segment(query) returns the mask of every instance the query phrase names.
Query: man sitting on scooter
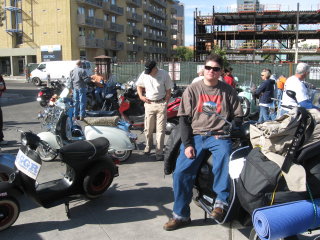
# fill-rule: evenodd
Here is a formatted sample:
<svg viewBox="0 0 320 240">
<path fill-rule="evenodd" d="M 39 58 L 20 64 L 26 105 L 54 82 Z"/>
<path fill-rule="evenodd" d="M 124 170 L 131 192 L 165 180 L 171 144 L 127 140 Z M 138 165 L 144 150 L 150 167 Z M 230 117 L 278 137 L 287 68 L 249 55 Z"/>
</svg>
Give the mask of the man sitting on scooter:
<svg viewBox="0 0 320 240">
<path fill-rule="evenodd" d="M 213 190 L 217 195 L 211 217 L 219 221 L 223 219 L 228 206 L 229 188 L 229 157 L 232 144 L 230 138 L 220 138 L 219 135 L 208 135 L 209 132 L 222 132 L 226 123 L 224 120 L 214 115 L 209 116 L 202 111 L 202 104 L 209 101 L 217 104 L 217 113 L 229 120 L 234 119 L 237 124 L 242 124 L 243 112 L 235 90 L 231 86 L 224 82 L 218 80 L 222 73 L 223 65 L 223 59 L 218 55 L 209 55 L 205 62 L 204 79 L 188 86 L 186 90 L 184 91 L 179 109 L 181 138 L 182 142 L 179 156 L 177 160 L 173 176 L 174 203 L 173 212 L 173 218 L 168 221 L 164 226 L 164 230 L 168 231 L 177 229 L 191 223 L 189 205 L 192 198 L 192 191 L 195 180 L 203 158 L 204 152 L 209 150 L 212 154 L 213 158 L 213 167 L 212 169 L 214 176 Z"/>
</svg>

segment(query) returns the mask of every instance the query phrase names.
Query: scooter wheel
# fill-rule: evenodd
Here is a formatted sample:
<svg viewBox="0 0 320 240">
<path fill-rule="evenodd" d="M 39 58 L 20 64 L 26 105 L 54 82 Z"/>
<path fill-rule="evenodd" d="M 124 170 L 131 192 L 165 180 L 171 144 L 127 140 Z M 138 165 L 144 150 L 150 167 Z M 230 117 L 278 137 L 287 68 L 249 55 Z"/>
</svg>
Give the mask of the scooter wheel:
<svg viewBox="0 0 320 240">
<path fill-rule="evenodd" d="M 40 106 L 42 107 L 46 107 L 47 106 L 47 102 L 45 101 L 40 101 Z"/>
<path fill-rule="evenodd" d="M 100 197 L 108 188 L 111 184 L 113 180 L 115 172 L 115 168 L 112 162 L 104 161 L 106 162 L 100 162 L 94 165 L 88 172 L 85 177 L 83 182 L 83 186 L 86 198 L 93 199 Z"/>
<path fill-rule="evenodd" d="M 0 231 L 2 231 L 8 228 L 12 225 L 14 224 L 18 217 L 20 212 L 20 206 L 17 200 L 13 198 L 9 198 L 5 197 L 7 198 L 0 198 Z"/>
<path fill-rule="evenodd" d="M 248 117 L 250 113 L 250 104 L 249 100 L 245 97 L 241 96 L 238 96 L 243 110 L 244 117 Z"/>
<path fill-rule="evenodd" d="M 114 151 L 116 152 L 112 153 L 112 157 L 115 157 L 113 158 L 120 160 L 118 161 L 123 162 L 125 161 L 131 156 L 132 152 L 132 150 L 127 150 L 123 151 Z"/>
</svg>

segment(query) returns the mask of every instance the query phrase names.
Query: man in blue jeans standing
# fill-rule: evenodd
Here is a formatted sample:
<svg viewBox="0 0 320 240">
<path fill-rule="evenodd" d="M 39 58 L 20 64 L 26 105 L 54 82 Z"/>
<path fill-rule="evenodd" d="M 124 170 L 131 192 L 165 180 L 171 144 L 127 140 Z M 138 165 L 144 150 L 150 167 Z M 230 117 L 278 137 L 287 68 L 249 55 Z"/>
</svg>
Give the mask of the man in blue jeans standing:
<svg viewBox="0 0 320 240">
<path fill-rule="evenodd" d="M 177 160 L 173 176 L 174 203 L 173 212 L 173 217 L 162 227 L 168 231 L 177 229 L 191 223 L 189 205 L 192 199 L 192 190 L 197 174 L 206 151 L 210 151 L 212 153 L 214 181 L 213 186 L 213 190 L 216 194 L 215 202 L 211 213 L 211 217 L 219 221 L 223 219 L 228 208 L 229 188 L 229 158 L 232 144 L 230 138 L 220 138 L 219 135 L 208 135 L 207 133 L 212 131 L 217 132 L 222 131 L 227 122 L 215 115 L 209 116 L 202 111 L 202 107 L 205 102 L 211 102 L 216 103 L 217 113 L 230 121 L 234 119 L 237 124 L 242 124 L 243 112 L 236 92 L 231 86 L 224 82 L 218 80 L 222 73 L 223 65 L 223 59 L 218 55 L 209 55 L 205 61 L 204 74 L 204 79 L 200 81 L 193 83 L 184 91 L 178 113 L 180 125 L 181 137 L 182 143 L 180 149 L 180 154 Z"/>
<path fill-rule="evenodd" d="M 275 80 L 270 78 L 271 76 L 271 70 L 269 69 L 263 69 L 261 73 L 261 78 L 263 81 L 255 92 L 254 95 L 259 98 L 259 105 L 260 111 L 259 116 L 258 123 L 262 123 L 269 120 L 273 120 L 272 119 L 270 115 L 270 107 L 272 106 L 273 102 L 272 98 L 274 97 L 275 81 Z"/>
<path fill-rule="evenodd" d="M 79 59 L 76 63 L 76 67 L 71 71 L 70 76 L 70 86 L 73 91 L 74 107 L 74 117 L 78 120 L 79 120 L 83 121 L 85 116 L 86 102 L 87 82 L 90 82 L 90 79 L 83 68 L 81 68 L 81 62 Z"/>
</svg>

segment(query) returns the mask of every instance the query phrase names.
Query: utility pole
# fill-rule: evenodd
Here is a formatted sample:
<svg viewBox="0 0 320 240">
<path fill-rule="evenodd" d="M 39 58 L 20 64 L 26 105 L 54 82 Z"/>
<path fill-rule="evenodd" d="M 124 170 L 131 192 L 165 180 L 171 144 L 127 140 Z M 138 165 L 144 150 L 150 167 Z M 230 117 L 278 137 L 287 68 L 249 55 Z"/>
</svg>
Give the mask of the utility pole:
<svg viewBox="0 0 320 240">
<path fill-rule="evenodd" d="M 296 47 L 295 52 L 295 64 L 299 63 L 298 62 L 298 47 L 299 31 L 299 3 L 297 3 L 297 15 L 296 30 L 296 36 L 295 49 Z"/>
</svg>

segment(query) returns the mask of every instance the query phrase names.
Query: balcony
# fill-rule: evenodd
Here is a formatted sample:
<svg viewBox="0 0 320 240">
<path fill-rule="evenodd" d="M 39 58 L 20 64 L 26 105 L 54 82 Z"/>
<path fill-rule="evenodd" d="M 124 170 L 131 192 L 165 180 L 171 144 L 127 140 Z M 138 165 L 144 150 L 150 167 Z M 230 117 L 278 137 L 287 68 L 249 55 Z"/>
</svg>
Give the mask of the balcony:
<svg viewBox="0 0 320 240">
<path fill-rule="evenodd" d="M 91 7 L 100 8 L 102 7 L 102 0 L 77 0 L 78 3 L 80 3 L 88 5 Z"/>
<path fill-rule="evenodd" d="M 176 25 L 177 23 L 177 19 L 173 18 L 171 18 L 170 21 L 171 24 Z"/>
<path fill-rule="evenodd" d="M 168 53 L 167 52 L 167 49 L 165 48 L 155 47 L 155 53 L 164 54 Z"/>
<path fill-rule="evenodd" d="M 127 51 L 137 52 L 142 51 L 142 46 L 137 44 L 133 44 L 127 43 L 126 47 L 127 49 Z"/>
<path fill-rule="evenodd" d="M 178 32 L 177 29 L 170 29 L 170 34 L 173 35 L 177 35 Z"/>
<path fill-rule="evenodd" d="M 157 36 L 156 35 L 152 33 L 148 33 L 144 32 L 143 34 L 143 38 L 145 39 L 152 40 L 157 40 Z"/>
<path fill-rule="evenodd" d="M 167 30 L 167 26 L 165 24 L 159 23 L 158 23 L 152 20 L 144 19 L 144 24 L 147 25 L 148 25 L 154 28 L 160 29 L 165 31 Z"/>
<path fill-rule="evenodd" d="M 123 33 L 124 31 L 124 26 L 116 23 L 108 22 L 104 22 L 104 28 L 106 31 L 119 33 Z"/>
<path fill-rule="evenodd" d="M 116 51 L 118 51 L 123 50 L 124 46 L 124 44 L 125 43 L 114 40 L 106 40 L 105 43 L 105 47 L 106 49 L 110 49 Z"/>
<path fill-rule="evenodd" d="M 164 36 L 156 36 L 156 40 L 162 42 L 167 42 L 168 40 L 168 38 Z"/>
<path fill-rule="evenodd" d="M 156 47 L 152 46 L 144 46 L 143 48 L 144 52 L 151 53 L 155 53 L 156 49 Z"/>
<path fill-rule="evenodd" d="M 142 35 L 142 31 L 136 28 L 131 26 L 127 26 L 126 29 L 126 34 L 129 35 L 130 35 L 134 36 L 139 37 Z"/>
<path fill-rule="evenodd" d="M 167 3 L 162 0 L 150 0 L 153 2 L 163 7 L 164 8 L 166 8 L 167 7 Z"/>
<path fill-rule="evenodd" d="M 93 17 L 87 17 L 83 14 L 81 14 L 77 16 L 77 21 L 78 25 L 80 25 L 95 28 L 103 28 L 103 21 L 104 20 Z"/>
<path fill-rule="evenodd" d="M 105 10 L 107 12 L 112 13 L 118 15 L 122 15 L 124 14 L 124 10 L 123 8 L 116 5 L 112 4 L 109 2 L 103 2 L 103 10 Z"/>
<path fill-rule="evenodd" d="M 164 11 L 160 11 L 158 10 L 153 6 L 149 4 L 143 4 L 143 10 L 148 12 L 152 14 L 162 18 L 162 19 L 166 19 L 166 15 Z"/>
<path fill-rule="evenodd" d="M 142 4 L 142 1 L 140 0 L 126 0 L 126 3 L 129 5 L 139 8 L 141 8 Z"/>
<path fill-rule="evenodd" d="M 142 22 L 142 15 L 136 14 L 137 13 L 128 12 L 127 10 L 126 15 L 127 19 L 138 22 Z"/>
<path fill-rule="evenodd" d="M 93 38 L 88 38 L 84 36 L 80 36 L 79 38 L 78 36 L 78 46 L 81 48 L 103 48 L 104 46 L 103 42 L 104 43 L 103 39 Z"/>
<path fill-rule="evenodd" d="M 177 14 L 177 9 L 173 8 L 171 8 L 170 11 L 171 14 Z"/>
<path fill-rule="evenodd" d="M 171 45 L 177 45 L 178 42 L 177 39 L 171 39 L 170 41 Z"/>
</svg>

